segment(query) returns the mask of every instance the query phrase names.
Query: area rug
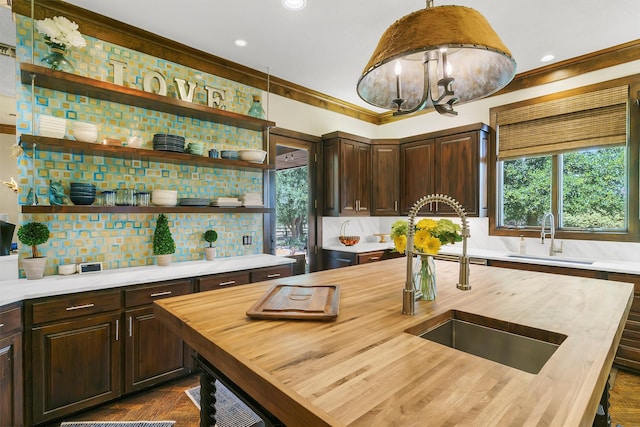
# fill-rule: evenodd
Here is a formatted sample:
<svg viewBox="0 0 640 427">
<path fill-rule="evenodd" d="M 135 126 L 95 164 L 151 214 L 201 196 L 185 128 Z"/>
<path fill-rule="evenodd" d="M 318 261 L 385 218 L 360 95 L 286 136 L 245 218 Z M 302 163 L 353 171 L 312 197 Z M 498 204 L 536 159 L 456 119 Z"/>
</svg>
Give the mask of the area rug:
<svg viewBox="0 0 640 427">
<path fill-rule="evenodd" d="M 215 385 L 216 389 L 216 427 L 265 427 L 264 421 L 252 410 L 234 394 L 220 382 L 216 381 Z M 200 386 L 185 390 L 185 392 L 199 410 L 200 408 Z"/>
<path fill-rule="evenodd" d="M 130 427 L 170 427 L 175 425 L 175 421 L 103 421 L 79 421 L 75 422 L 62 422 L 59 427 Z"/>
</svg>

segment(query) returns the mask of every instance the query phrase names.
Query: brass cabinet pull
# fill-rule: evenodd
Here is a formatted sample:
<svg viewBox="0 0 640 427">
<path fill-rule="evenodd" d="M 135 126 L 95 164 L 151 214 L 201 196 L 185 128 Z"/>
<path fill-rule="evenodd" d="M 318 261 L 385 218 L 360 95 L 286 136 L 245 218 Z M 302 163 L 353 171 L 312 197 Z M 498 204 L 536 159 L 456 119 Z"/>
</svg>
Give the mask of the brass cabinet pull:
<svg viewBox="0 0 640 427">
<path fill-rule="evenodd" d="M 375 256 L 368 258 L 372 261 L 373 261 L 377 260 L 381 257 Z"/>
<path fill-rule="evenodd" d="M 4 323 L 1 323 L 0 326 L 1 329 L 4 325 Z"/>
<path fill-rule="evenodd" d="M 115 321 L 115 340 L 118 341 L 119 341 L 119 321 L 117 318 Z"/>
<path fill-rule="evenodd" d="M 132 337 L 132 316 L 129 316 L 129 337 Z"/>
<path fill-rule="evenodd" d="M 235 280 L 232 280 L 228 281 L 219 283 L 219 286 L 225 286 L 235 284 L 236 282 Z"/>
<path fill-rule="evenodd" d="M 398 200 L 394 201 L 394 210 L 397 211 L 398 209 L 398 201 L 396 201 Z"/>
<path fill-rule="evenodd" d="M 169 295 L 173 292 L 171 291 L 161 291 L 163 292 L 159 292 L 153 293 L 149 296 L 153 297 L 157 297 L 162 296 Z"/>
<path fill-rule="evenodd" d="M 66 311 L 70 311 L 94 307 L 95 305 L 94 303 L 91 303 L 82 305 L 76 306 L 68 307 L 67 306 Z"/>
<path fill-rule="evenodd" d="M 268 273 L 267 278 L 274 278 L 279 277 L 282 275 L 279 273 L 275 273 L 271 274 L 269 274 Z"/>
</svg>

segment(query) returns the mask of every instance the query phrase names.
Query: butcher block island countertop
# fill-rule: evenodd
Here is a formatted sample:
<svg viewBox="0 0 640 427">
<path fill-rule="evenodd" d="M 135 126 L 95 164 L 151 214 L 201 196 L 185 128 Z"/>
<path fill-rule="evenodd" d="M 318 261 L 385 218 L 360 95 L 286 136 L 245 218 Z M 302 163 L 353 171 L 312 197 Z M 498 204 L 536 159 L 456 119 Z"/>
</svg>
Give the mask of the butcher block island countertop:
<svg viewBox="0 0 640 427">
<path fill-rule="evenodd" d="M 183 337 L 196 352 L 288 426 L 423 426 L 427 425 L 504 426 L 542 425 L 557 426 L 591 426 L 606 382 L 633 296 L 633 285 L 625 283 L 470 265 L 470 291 L 457 290 L 458 263 L 436 260 L 438 295 L 435 302 L 417 301 L 415 316 L 402 315 L 402 290 L 405 282 L 406 260 L 401 258 L 220 290 L 155 301 L 155 314 Z M 406 332 L 418 328 L 429 319 L 453 309 L 566 335 L 565 339 L 538 374 L 532 374 L 437 344 Z M 297 320 L 259 320 L 248 318 L 245 314 L 273 284 L 319 285 L 340 284 L 339 316 L 332 322 Z"/>
</svg>

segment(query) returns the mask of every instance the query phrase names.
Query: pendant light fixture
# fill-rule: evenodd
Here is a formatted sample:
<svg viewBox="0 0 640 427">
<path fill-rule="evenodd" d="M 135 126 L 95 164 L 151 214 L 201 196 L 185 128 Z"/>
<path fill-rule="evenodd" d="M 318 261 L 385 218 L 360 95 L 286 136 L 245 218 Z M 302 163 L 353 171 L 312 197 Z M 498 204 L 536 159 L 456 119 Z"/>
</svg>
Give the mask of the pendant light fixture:
<svg viewBox="0 0 640 427">
<path fill-rule="evenodd" d="M 358 95 L 368 103 L 381 108 L 395 110 L 394 115 L 407 114 L 432 107 L 439 113 L 452 116 L 457 114 L 453 106 L 482 98 L 497 92 L 511 81 L 515 74 L 516 64 L 510 52 L 483 16 L 475 10 L 467 7 L 450 5 L 434 7 L 433 0 L 427 0 L 426 8 L 407 15 L 391 25 L 382 36 L 357 85 Z"/>
</svg>

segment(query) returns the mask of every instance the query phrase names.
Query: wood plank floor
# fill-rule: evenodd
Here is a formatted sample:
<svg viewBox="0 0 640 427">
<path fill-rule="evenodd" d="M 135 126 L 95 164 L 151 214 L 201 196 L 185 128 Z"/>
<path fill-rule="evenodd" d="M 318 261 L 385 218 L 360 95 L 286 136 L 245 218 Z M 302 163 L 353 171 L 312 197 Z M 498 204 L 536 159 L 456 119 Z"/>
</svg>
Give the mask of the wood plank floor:
<svg viewBox="0 0 640 427">
<path fill-rule="evenodd" d="M 176 427 L 195 427 L 199 425 L 199 412 L 184 391 L 199 384 L 199 377 L 194 375 L 112 403 L 75 416 L 63 421 L 135 421 L 148 420 L 152 421 L 167 420 L 176 420 Z M 613 384 L 610 397 L 612 426 L 635 427 L 640 426 L 640 375 L 621 370 L 613 369 L 611 377 Z M 59 422 L 50 426 L 59 426 Z"/>
</svg>

